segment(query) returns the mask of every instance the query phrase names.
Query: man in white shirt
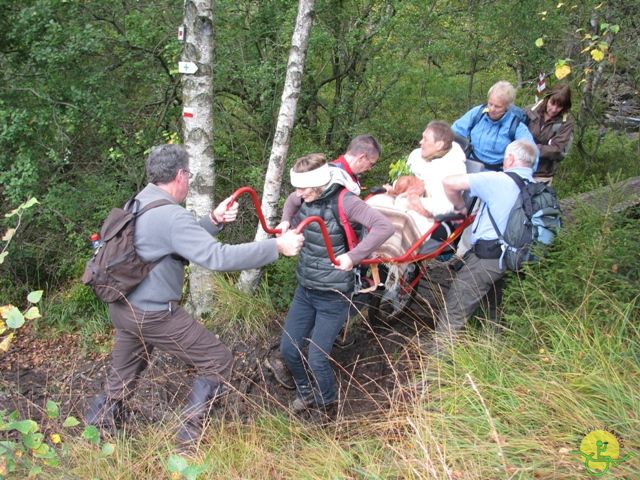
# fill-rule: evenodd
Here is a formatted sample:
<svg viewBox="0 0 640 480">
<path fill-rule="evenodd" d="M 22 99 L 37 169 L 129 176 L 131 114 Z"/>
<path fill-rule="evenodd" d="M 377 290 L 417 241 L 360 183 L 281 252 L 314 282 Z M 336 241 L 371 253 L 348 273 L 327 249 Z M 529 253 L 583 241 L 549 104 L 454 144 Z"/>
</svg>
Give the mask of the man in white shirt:
<svg viewBox="0 0 640 480">
<path fill-rule="evenodd" d="M 445 193 L 442 182 L 445 177 L 466 173 L 465 162 L 466 158 L 463 150 L 454 140 L 454 135 L 449 125 L 445 122 L 433 119 L 426 127 L 422 135 L 419 149 L 415 149 L 409 156 L 407 163 L 411 173 L 423 181 L 425 188 L 425 195 L 422 201 L 422 205 L 432 217 L 453 212 L 453 206 Z"/>
</svg>

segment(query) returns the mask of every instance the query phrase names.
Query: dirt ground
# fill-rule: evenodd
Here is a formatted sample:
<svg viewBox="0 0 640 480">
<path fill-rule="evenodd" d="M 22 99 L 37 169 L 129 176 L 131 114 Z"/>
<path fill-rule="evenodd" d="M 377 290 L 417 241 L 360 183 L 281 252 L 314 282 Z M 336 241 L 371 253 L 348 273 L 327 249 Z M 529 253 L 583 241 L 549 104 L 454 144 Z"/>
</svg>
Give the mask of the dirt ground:
<svg viewBox="0 0 640 480">
<path fill-rule="evenodd" d="M 356 343 L 346 348 L 335 347 L 332 354 L 339 390 L 339 400 L 336 414 L 344 418 L 370 414 L 386 409 L 397 392 L 408 342 L 418 331 L 423 339 L 429 335 L 432 315 L 432 305 L 436 305 L 442 288 L 446 288 L 448 266 L 429 264 L 427 277 L 420 282 L 416 297 L 407 312 L 397 318 L 385 317 L 373 324 L 368 321 L 366 308 L 352 320 L 349 330 Z M 46 400 L 59 402 L 62 419 L 71 414 L 81 420 L 88 401 L 101 390 L 109 364 L 109 354 L 83 355 L 76 335 L 65 335 L 54 338 L 39 338 L 25 327 L 4 356 L 0 377 L 0 410 L 19 410 L 22 418 L 31 418 L 37 421 L 44 421 Z M 277 319 L 269 344 L 236 343 L 231 345 L 236 361 L 230 382 L 232 391 L 217 407 L 217 414 L 247 421 L 263 409 L 288 411 L 295 393 L 279 385 L 264 364 L 264 360 L 276 351 L 280 333 L 278 326 L 283 319 Z M 138 388 L 128 407 L 138 425 L 159 421 L 178 411 L 188 393 L 194 372 L 178 360 L 154 351 L 149 368 L 144 373 Z M 302 414 L 312 417 L 315 413 Z"/>
</svg>

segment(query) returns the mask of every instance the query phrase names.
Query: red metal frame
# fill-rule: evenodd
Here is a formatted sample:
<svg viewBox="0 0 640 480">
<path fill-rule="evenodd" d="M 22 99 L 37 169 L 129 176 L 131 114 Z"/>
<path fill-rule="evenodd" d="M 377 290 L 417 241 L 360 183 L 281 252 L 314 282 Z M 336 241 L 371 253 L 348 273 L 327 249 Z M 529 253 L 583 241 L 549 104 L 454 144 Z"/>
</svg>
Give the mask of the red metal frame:
<svg viewBox="0 0 640 480">
<path fill-rule="evenodd" d="M 447 239 L 443 240 L 441 245 L 433 251 L 423 254 L 415 254 L 416 250 L 424 243 L 439 226 L 441 222 L 435 222 L 430 229 L 426 232 L 408 249 L 406 253 L 398 257 L 380 257 L 364 259 L 361 264 L 366 265 L 386 263 L 411 263 L 435 258 L 448 248 L 455 239 L 460 236 L 463 230 L 472 223 L 475 215 L 467 215 L 454 230 Z M 232 194 L 231 199 L 228 205 L 232 205 L 240 195 L 246 193 L 250 195 L 252 200 L 261 225 L 264 231 L 269 234 L 276 234 L 281 233 L 281 229 L 274 229 L 267 226 L 266 222 L 257 193 L 249 185 L 238 189 Z M 296 228 L 295 232 L 300 233 L 311 223 L 318 223 L 326 245 L 329 258 L 334 265 L 338 265 L 325 223 L 321 217 L 317 216 L 311 216 L 304 219 Z"/>
</svg>

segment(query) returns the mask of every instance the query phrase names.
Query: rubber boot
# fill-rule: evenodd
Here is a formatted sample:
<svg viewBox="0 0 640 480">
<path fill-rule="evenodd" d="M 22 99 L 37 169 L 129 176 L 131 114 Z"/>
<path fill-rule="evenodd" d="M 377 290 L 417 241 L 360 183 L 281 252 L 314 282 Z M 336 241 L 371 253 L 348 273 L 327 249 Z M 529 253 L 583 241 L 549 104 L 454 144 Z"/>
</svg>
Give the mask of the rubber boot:
<svg viewBox="0 0 640 480">
<path fill-rule="evenodd" d="M 177 441 L 182 446 L 187 446 L 196 442 L 202 436 L 204 422 L 209 413 L 212 401 L 222 392 L 222 387 L 219 383 L 203 377 L 198 377 L 194 379 L 188 401 L 180 417 L 180 425 L 177 435 Z"/>
<path fill-rule="evenodd" d="M 85 417 L 85 422 L 90 425 L 94 425 L 102 431 L 112 433 L 123 427 L 125 419 L 125 412 L 123 400 L 110 400 L 104 392 L 93 399 L 87 410 Z"/>
</svg>

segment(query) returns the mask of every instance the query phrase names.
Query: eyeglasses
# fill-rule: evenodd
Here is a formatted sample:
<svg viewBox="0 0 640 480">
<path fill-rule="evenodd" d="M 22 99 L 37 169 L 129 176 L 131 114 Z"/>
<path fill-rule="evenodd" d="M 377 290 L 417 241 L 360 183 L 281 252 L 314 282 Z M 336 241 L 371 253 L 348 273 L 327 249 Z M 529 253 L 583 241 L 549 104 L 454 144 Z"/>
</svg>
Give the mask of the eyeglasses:
<svg viewBox="0 0 640 480">
<path fill-rule="evenodd" d="M 188 179 L 192 179 L 193 177 L 193 173 L 188 170 L 182 169 L 182 172 L 187 175 Z"/>
<path fill-rule="evenodd" d="M 370 166 L 374 166 L 378 159 L 379 158 L 372 158 L 365 154 L 364 158 L 366 163 Z"/>
</svg>

